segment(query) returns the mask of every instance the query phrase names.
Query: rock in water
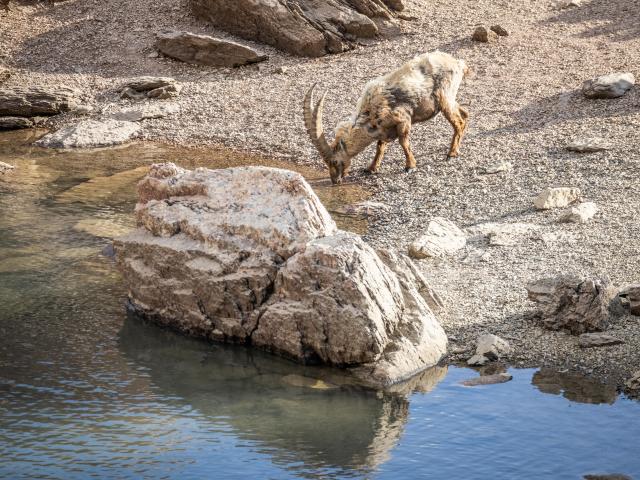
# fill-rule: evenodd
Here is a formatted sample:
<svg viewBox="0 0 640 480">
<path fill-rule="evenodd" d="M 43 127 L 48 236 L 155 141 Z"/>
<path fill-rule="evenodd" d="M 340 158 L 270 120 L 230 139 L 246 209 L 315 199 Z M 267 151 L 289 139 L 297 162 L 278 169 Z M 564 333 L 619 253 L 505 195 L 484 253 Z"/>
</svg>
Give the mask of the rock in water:
<svg viewBox="0 0 640 480">
<path fill-rule="evenodd" d="M 320 2 L 315 0 L 236 0 L 232 2 L 225 0 L 191 0 L 194 12 L 214 25 L 246 39 L 255 40 L 269 44 L 293 54 L 316 57 L 331 53 L 340 53 L 355 46 L 358 38 L 371 39 L 383 33 L 392 22 L 393 10 L 402 10 L 404 6 L 401 0 L 329 0 Z"/>
<path fill-rule="evenodd" d="M 440 217 L 435 217 L 428 225 L 426 234 L 414 241 L 409 247 L 409 255 L 414 258 L 440 257 L 454 253 L 463 248 L 466 244 L 466 237 L 463 231 L 450 221 Z"/>
<path fill-rule="evenodd" d="M 266 60 L 268 56 L 258 54 L 255 50 L 237 43 L 205 35 L 200 35 L 187 32 L 164 32 L 157 35 L 156 40 L 156 47 L 164 54 L 170 57 L 187 63 L 203 65 L 235 67 Z"/>
<path fill-rule="evenodd" d="M 633 74 L 629 73 L 612 73 L 612 74 L 601 76 L 584 82 L 582 88 L 583 94 L 588 98 L 610 99 L 620 97 L 630 90 L 635 83 L 635 78 Z"/>
<path fill-rule="evenodd" d="M 586 480 L 633 480 L 633 478 L 624 474 L 615 473 L 611 474 L 590 474 L 584 475 L 583 479 Z"/>
<path fill-rule="evenodd" d="M 512 380 L 512 375 L 505 373 L 497 373 L 499 374 L 488 375 L 484 375 L 463 381 L 461 385 L 473 387 L 471 386 L 491 385 L 496 384 L 505 383 Z"/>
<path fill-rule="evenodd" d="M 72 110 L 78 105 L 79 90 L 64 86 L 52 87 L 43 87 L 33 86 L 31 87 L 20 87 L 0 89 L 0 116 L 34 117 L 35 116 L 49 116 Z"/>
<path fill-rule="evenodd" d="M 565 207 L 576 201 L 580 198 L 581 192 L 579 188 L 561 187 L 554 188 L 548 188 L 541 192 L 534 202 L 535 207 L 540 210 Z"/>
<path fill-rule="evenodd" d="M 583 348 L 597 347 L 615 345 L 624 343 L 623 341 L 617 338 L 607 334 L 596 332 L 592 333 L 587 333 L 580 335 L 579 340 L 579 346 Z"/>
<path fill-rule="evenodd" d="M 545 327 L 554 330 L 565 329 L 574 334 L 581 334 L 587 332 L 602 331 L 606 329 L 609 320 L 608 305 L 613 295 L 607 279 L 599 278 L 581 278 L 574 276 L 567 275 L 542 279 L 531 283 L 527 286 L 528 298 L 538 304 L 542 317 L 542 322 Z"/>
<path fill-rule="evenodd" d="M 378 386 L 395 383 L 436 363 L 446 352 L 446 336 L 429 307 L 425 290 L 409 267 L 410 260 L 405 256 L 379 255 L 356 235 L 338 231 L 332 219 L 306 181 L 297 173 L 273 168 L 247 167 L 218 170 L 198 169 L 189 172 L 171 164 L 153 165 L 149 175 L 139 185 L 139 203 L 136 209 L 138 230 L 114 241 L 118 265 L 128 285 L 131 306 L 141 315 L 194 336 L 221 341 L 250 344 L 304 363 L 322 363 L 349 368 L 363 383 Z"/>
<path fill-rule="evenodd" d="M 598 211 L 597 205 L 593 202 L 585 202 L 580 204 L 575 207 L 570 208 L 568 211 L 564 212 L 560 218 L 560 222 L 571 223 L 586 223 L 594 217 Z"/>
<path fill-rule="evenodd" d="M 135 135 L 139 132 L 140 128 L 138 124 L 131 122 L 108 119 L 100 121 L 90 120 L 84 120 L 75 125 L 65 127 L 55 132 L 46 135 L 34 143 L 39 146 L 51 148 L 90 148 L 107 147 L 120 144 L 130 140 Z"/>
</svg>

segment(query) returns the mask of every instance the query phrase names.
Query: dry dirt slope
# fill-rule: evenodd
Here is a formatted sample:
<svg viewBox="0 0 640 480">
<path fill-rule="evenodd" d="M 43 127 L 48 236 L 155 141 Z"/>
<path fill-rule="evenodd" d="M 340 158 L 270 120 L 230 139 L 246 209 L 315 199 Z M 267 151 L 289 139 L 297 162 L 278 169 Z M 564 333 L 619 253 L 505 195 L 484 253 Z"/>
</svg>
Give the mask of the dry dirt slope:
<svg viewBox="0 0 640 480">
<path fill-rule="evenodd" d="M 404 35 L 370 47 L 315 60 L 292 57 L 254 43 L 272 58 L 267 64 L 236 70 L 193 67 L 160 58 L 151 58 L 154 32 L 170 28 L 222 34 L 191 17 L 186 1 L 69 0 L 52 8 L 27 4 L 0 17 L 0 59 L 16 71 L 9 84 L 32 82 L 71 83 L 84 89 L 89 99 L 103 102 L 122 78 L 142 74 L 173 75 L 184 83 L 181 114 L 168 120 L 150 120 L 145 126 L 145 137 L 189 144 L 217 143 L 289 157 L 296 162 L 319 163 L 303 132 L 300 103 L 305 89 L 315 81 L 329 91 L 325 117 L 328 126 L 348 115 L 366 81 L 397 66 L 418 53 L 439 48 L 466 59 L 478 74 L 461 89 L 459 98 L 471 111 L 472 121 L 459 161 L 444 160 L 451 127 L 441 118 L 416 128 L 412 138 L 420 169 L 410 178 L 402 174 L 401 150 L 396 146 L 390 149 L 381 175 L 373 178 L 355 175 L 354 181 L 369 184 L 378 199 L 391 204 L 393 213 L 373 223 L 368 241 L 404 248 L 436 214 L 467 227 L 484 221 L 527 222 L 541 225 L 541 233 L 513 247 L 489 247 L 479 241 L 453 259 L 421 263 L 448 301 L 448 313 L 442 318 L 446 328 L 463 344 L 470 343 L 477 332 L 487 330 L 510 337 L 524 364 L 546 363 L 590 370 L 619 380 L 640 366 L 640 321 L 627 316 L 615 321 L 613 332 L 627 338 L 628 344 L 584 353 L 577 348 L 573 337 L 542 332 L 526 315 L 530 308 L 522 286 L 530 279 L 554 273 L 608 274 L 617 285 L 640 280 L 640 194 L 640 88 L 636 87 L 623 98 L 608 101 L 583 99 L 578 89 L 584 79 L 613 71 L 630 71 L 640 78 L 640 11 L 636 0 L 584 0 L 577 8 L 557 9 L 551 0 L 495 1 L 410 0 L 406 13 L 417 19 L 403 24 Z M 602 213 L 588 225 L 559 225 L 556 213 L 535 213 L 531 199 L 544 187 L 561 185 L 580 187 L 585 198 L 597 202 Z M 592 134 L 606 138 L 615 148 L 586 156 L 567 152 L 564 147 L 571 138 Z M 500 23 L 512 33 L 493 46 L 470 41 L 472 29 L 478 24 Z M 504 159 L 514 165 L 511 173 L 481 176 L 482 168 Z M 473 248 L 490 253 L 480 262 L 467 255 Z M 373 152 L 367 151 L 355 164 L 365 166 Z M 287 68 L 287 74 L 273 73 L 281 65 Z"/>
</svg>

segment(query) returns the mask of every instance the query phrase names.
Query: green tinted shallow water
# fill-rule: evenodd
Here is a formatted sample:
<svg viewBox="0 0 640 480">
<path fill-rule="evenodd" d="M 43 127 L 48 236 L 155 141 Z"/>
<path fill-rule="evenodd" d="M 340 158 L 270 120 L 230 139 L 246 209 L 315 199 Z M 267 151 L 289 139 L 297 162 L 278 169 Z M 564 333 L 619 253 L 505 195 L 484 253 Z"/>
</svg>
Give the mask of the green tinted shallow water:
<svg viewBox="0 0 640 480">
<path fill-rule="evenodd" d="M 362 391 L 334 371 L 300 366 L 265 354 L 238 347 L 211 345 L 187 339 L 126 316 L 123 303 L 126 294 L 111 261 L 101 253 L 110 236 L 131 228 L 135 183 L 148 163 L 171 160 L 185 167 L 238 165 L 257 161 L 221 151 L 206 152 L 145 145 L 87 153 L 57 153 L 30 148 L 23 134 L 0 134 L 0 160 L 18 166 L 15 172 L 0 178 L 0 459 L 0 478 L 367 478 L 462 478 L 466 479 L 507 478 L 578 478 L 589 472 L 622 472 L 640 478 L 640 412 L 638 403 L 616 397 L 615 389 L 588 380 L 550 371 L 514 370 L 512 383 L 468 389 L 458 383 L 476 374 L 468 369 L 438 367 L 389 392 Z M 356 187 L 328 188 L 324 173 L 305 172 L 329 207 L 364 198 L 367 194 Z"/>
</svg>

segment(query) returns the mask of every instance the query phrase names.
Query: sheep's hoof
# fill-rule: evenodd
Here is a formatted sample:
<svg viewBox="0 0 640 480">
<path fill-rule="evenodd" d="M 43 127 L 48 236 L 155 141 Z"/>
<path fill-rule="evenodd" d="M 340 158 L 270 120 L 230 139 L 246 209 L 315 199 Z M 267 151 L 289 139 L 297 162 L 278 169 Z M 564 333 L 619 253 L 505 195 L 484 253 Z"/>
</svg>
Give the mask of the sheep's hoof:
<svg viewBox="0 0 640 480">
<path fill-rule="evenodd" d="M 414 167 L 405 167 L 404 171 L 406 174 L 410 174 L 414 172 L 415 172 L 416 168 Z"/>
<path fill-rule="evenodd" d="M 448 160 L 454 159 L 458 157 L 460 155 L 456 153 L 454 154 L 448 154 L 447 157 Z"/>
<path fill-rule="evenodd" d="M 369 175 L 374 175 L 378 173 L 378 170 L 374 170 L 367 168 L 364 169 L 364 174 Z"/>
</svg>

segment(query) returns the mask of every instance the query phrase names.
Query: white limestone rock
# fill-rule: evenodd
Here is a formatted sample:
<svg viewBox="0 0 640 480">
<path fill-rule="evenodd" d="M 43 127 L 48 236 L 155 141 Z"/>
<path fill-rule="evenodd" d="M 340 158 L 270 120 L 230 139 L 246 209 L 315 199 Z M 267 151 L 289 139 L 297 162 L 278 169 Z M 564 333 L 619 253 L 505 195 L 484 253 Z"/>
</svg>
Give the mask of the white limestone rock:
<svg viewBox="0 0 640 480">
<path fill-rule="evenodd" d="M 139 133 L 140 129 L 139 125 L 133 122 L 121 121 L 112 119 L 100 120 L 102 121 L 90 120 L 84 120 L 75 125 L 64 127 L 57 131 L 46 135 L 36 142 L 35 144 L 42 147 L 53 148 L 95 148 L 112 146 L 124 143 L 130 140 Z"/>
<path fill-rule="evenodd" d="M 429 223 L 425 234 L 409 245 L 409 256 L 419 259 L 431 257 L 441 257 L 452 254 L 463 248 L 466 244 L 466 237 L 463 231 L 450 221 L 441 217 L 435 217 Z"/>
<path fill-rule="evenodd" d="M 579 188 L 563 187 L 556 187 L 554 188 L 548 188 L 541 192 L 535 200 L 534 204 L 537 209 L 542 210 L 565 207 L 576 201 L 580 198 L 581 192 Z"/>
</svg>

